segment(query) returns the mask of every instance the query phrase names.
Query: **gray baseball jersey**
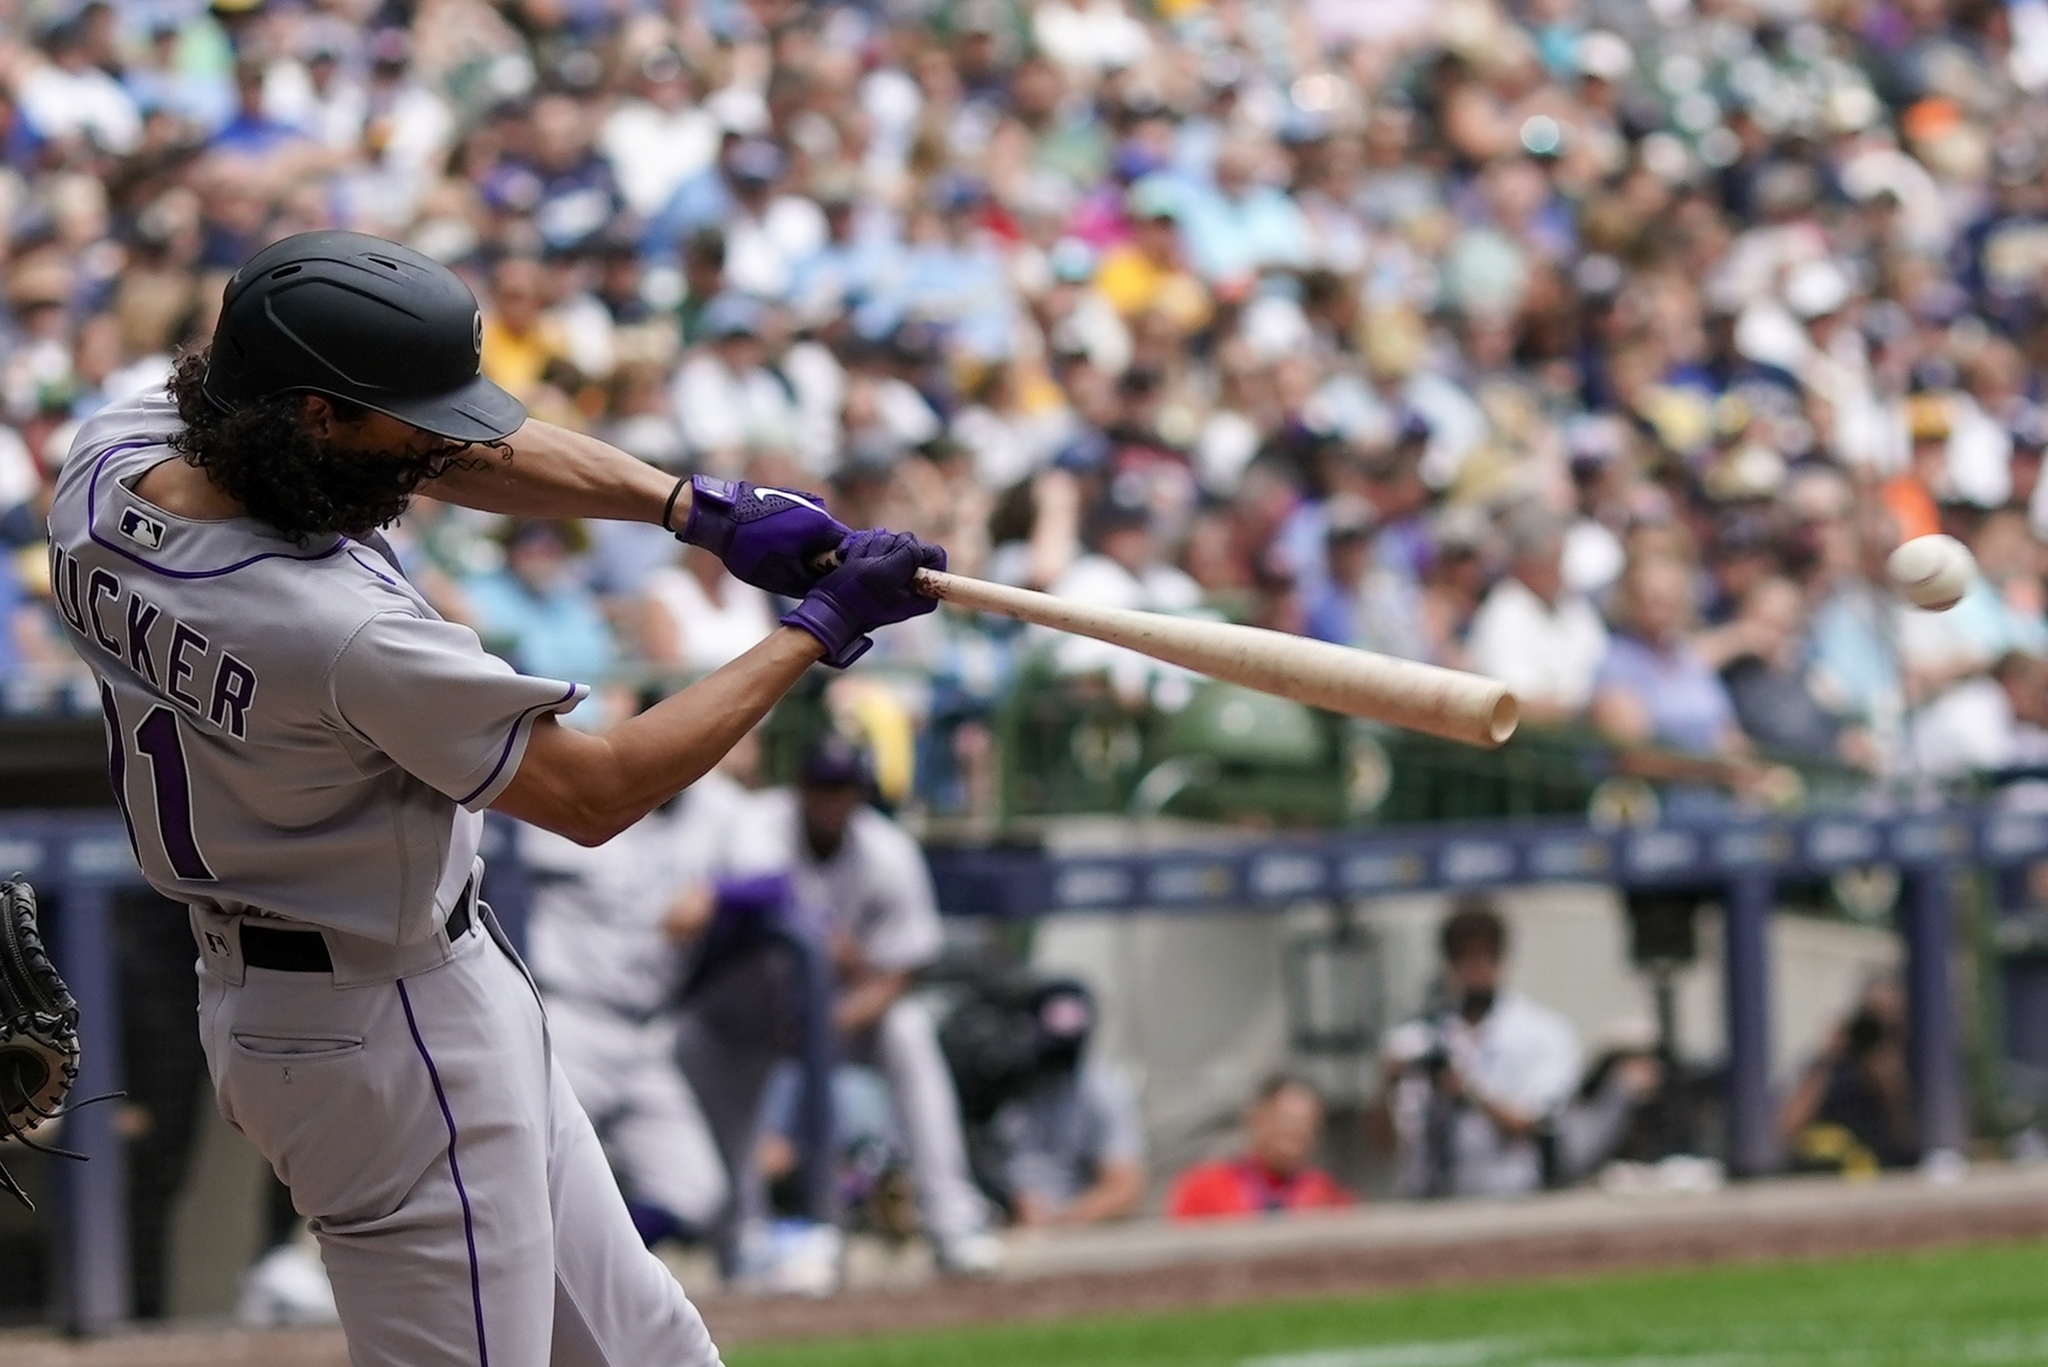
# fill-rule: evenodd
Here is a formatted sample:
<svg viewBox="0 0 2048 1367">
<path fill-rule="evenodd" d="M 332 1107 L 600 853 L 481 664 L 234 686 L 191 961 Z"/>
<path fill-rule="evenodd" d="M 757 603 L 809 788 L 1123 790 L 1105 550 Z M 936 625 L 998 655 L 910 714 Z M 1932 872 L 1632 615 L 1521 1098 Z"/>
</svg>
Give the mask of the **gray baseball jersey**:
<svg viewBox="0 0 2048 1367">
<path fill-rule="evenodd" d="M 716 771 L 699 780 L 671 806 L 654 813 L 603 845 L 589 849 L 550 832 L 522 829 L 520 852 L 534 883 L 527 960 L 544 990 L 610 1007 L 627 1015 L 651 1016 L 673 1002 L 683 957 L 662 926 L 678 895 L 723 873 L 734 832 L 754 798 L 739 783 Z"/>
<path fill-rule="evenodd" d="M 916 969 L 934 960 L 942 947 L 943 935 L 930 876 L 922 851 L 903 829 L 869 806 L 858 809 L 851 818 L 842 846 L 829 861 L 816 861 L 803 838 L 797 793 L 780 789 L 757 794 L 755 810 L 735 837 L 735 860 L 745 871 L 789 869 L 803 902 L 851 938 L 871 966 L 887 971 Z"/>
<path fill-rule="evenodd" d="M 250 518 L 195 522 L 138 499 L 130 488 L 151 467 L 175 456 L 164 443 L 179 419 L 160 389 L 106 410 L 85 423 L 62 473 L 50 513 L 52 592 L 69 637 L 98 676 L 110 739 L 110 771 L 145 877 L 169 898 L 230 913 L 262 911 L 390 943 L 412 943 L 434 932 L 468 878 L 481 836 L 481 813 L 516 773 L 535 718 L 574 707 L 584 686 L 522 676 L 484 651 L 474 631 L 441 619 L 373 545 L 336 535 L 297 545 Z"/>
</svg>

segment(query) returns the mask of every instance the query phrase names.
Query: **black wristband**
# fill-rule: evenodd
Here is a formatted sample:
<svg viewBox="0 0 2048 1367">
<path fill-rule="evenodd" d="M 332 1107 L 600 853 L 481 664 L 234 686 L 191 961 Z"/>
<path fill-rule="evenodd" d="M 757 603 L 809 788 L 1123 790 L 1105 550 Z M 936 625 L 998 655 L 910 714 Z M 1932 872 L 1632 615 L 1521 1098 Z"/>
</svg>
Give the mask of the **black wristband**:
<svg viewBox="0 0 2048 1367">
<path fill-rule="evenodd" d="M 689 476 L 678 479 L 664 506 L 661 523 L 664 528 L 675 535 L 681 535 L 671 524 L 673 513 L 680 494 L 689 482 Z"/>
</svg>

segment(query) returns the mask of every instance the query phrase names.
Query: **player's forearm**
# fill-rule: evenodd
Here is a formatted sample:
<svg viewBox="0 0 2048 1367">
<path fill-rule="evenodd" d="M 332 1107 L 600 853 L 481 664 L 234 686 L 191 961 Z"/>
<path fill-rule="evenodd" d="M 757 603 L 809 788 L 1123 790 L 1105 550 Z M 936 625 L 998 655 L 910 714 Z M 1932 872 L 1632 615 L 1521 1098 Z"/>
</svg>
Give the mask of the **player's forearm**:
<svg viewBox="0 0 2048 1367">
<path fill-rule="evenodd" d="M 433 497 L 467 507 L 511 516 L 602 519 L 660 524 L 677 478 L 592 437 L 532 418 L 507 440 L 510 457 L 484 459 L 480 468 L 451 470 L 423 487 Z M 669 514 L 671 528 L 681 528 L 689 510 L 691 494 L 686 482 Z"/>
<path fill-rule="evenodd" d="M 1143 1164 L 1128 1162 L 1104 1164 L 1096 1182 L 1059 1213 L 1057 1222 L 1067 1224 L 1085 1224 L 1120 1219 L 1134 1213 L 1138 1208 L 1144 1193 L 1145 1173 Z"/>
<path fill-rule="evenodd" d="M 808 632 L 784 627 L 733 662 L 667 700 L 599 736 L 584 735 L 547 719 L 536 725 L 514 780 L 492 805 L 507 814 L 586 845 L 602 844 L 708 773 L 822 654 L 822 647 Z"/>
<path fill-rule="evenodd" d="M 1516 1108 L 1480 1095 L 1468 1093 L 1471 1099 L 1507 1140 L 1518 1140 L 1532 1135 L 1537 1127 L 1537 1118 L 1526 1114 Z"/>
<path fill-rule="evenodd" d="M 879 974 L 856 983 L 842 993 L 834 1008 L 834 1024 L 842 1034 L 860 1033 L 875 1025 L 908 990 L 909 976 L 906 972 Z"/>
</svg>

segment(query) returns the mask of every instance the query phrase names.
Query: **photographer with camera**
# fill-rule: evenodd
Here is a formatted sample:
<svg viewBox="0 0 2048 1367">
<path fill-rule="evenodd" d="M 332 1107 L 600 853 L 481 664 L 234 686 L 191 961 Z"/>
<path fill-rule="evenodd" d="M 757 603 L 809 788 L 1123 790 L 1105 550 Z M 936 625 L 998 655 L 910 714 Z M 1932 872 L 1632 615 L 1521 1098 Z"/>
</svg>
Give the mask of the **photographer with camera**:
<svg viewBox="0 0 2048 1367">
<path fill-rule="evenodd" d="M 1487 900 L 1473 897 L 1462 902 L 1440 929 L 1444 971 L 1433 1009 L 1391 1032 L 1383 1058 L 1386 1116 L 1397 1145 L 1397 1190 L 1402 1196 L 1432 1198 L 1517 1195 L 1540 1190 L 1556 1167 L 1551 1125 L 1572 1094 L 1581 1071 L 1580 1047 L 1570 1027 L 1560 1015 L 1501 985 L 1507 928 Z"/>
<path fill-rule="evenodd" d="M 1888 976 L 1871 981 L 1861 993 L 1853 1012 L 1834 1032 L 1827 1046 L 1810 1064 L 1780 1110 L 1779 1125 L 1795 1168 L 1865 1176 L 1881 1168 L 1911 1166 L 1921 1157 L 1912 1111 L 1903 992 L 1896 980 Z"/>
</svg>

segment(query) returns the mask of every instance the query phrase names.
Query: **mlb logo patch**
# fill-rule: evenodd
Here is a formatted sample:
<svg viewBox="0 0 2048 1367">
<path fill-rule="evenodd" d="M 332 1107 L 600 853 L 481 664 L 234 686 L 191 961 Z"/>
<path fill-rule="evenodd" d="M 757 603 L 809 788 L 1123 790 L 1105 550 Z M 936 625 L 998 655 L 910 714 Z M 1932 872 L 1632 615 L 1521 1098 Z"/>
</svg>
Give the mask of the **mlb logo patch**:
<svg viewBox="0 0 2048 1367">
<path fill-rule="evenodd" d="M 155 550 L 161 547 L 167 529 L 164 523 L 131 507 L 123 510 L 119 521 L 119 531 L 129 539 L 149 550 Z"/>
</svg>

